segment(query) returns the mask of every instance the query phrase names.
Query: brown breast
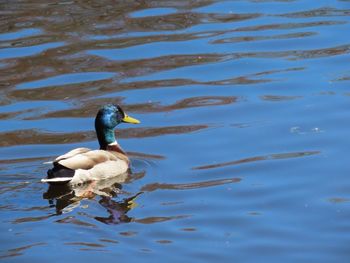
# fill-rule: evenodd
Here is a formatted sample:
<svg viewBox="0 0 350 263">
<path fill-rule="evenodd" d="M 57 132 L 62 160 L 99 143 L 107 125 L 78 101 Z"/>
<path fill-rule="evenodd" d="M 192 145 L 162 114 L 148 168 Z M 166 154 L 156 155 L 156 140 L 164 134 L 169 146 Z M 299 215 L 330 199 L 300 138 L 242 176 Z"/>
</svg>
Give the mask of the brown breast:
<svg viewBox="0 0 350 263">
<path fill-rule="evenodd" d="M 115 145 L 108 145 L 106 149 L 106 151 L 107 151 L 113 154 L 119 159 L 124 160 L 129 164 L 130 162 L 128 157 L 127 156 L 127 155 L 118 144 L 113 144 Z"/>
</svg>

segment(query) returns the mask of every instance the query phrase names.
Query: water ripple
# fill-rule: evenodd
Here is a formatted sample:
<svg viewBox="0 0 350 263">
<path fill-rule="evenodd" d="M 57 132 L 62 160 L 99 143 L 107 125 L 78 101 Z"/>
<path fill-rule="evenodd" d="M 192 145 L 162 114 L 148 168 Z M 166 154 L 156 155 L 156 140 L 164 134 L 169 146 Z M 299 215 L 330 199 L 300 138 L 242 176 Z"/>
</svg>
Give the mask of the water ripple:
<svg viewBox="0 0 350 263">
<path fill-rule="evenodd" d="M 32 56 L 54 48 L 60 47 L 65 45 L 65 43 L 63 42 L 52 42 L 54 43 L 50 43 L 32 46 L 28 47 L 28 46 L 24 47 L 4 48 L 0 49 L 0 59 L 21 58 L 21 57 Z"/>
<path fill-rule="evenodd" d="M 347 36 L 350 10 L 347 0 L 314 1 L 276 0 L 253 0 L 231 1 L 208 0 L 142 1 L 71 1 L 43 2 L 29 1 L 2 1 L 0 23 L 0 173 L 1 221 L 3 238 L 1 259 L 33 263 L 39 258 L 52 261 L 52 251 L 62 251 L 59 261 L 79 259 L 88 262 L 101 261 L 101 251 L 105 260 L 112 261 L 118 256 L 132 262 L 233 261 L 254 262 L 258 260 L 266 262 L 348 262 L 349 229 L 348 136 L 349 94 L 348 90 L 350 41 Z M 43 163 L 74 147 L 98 147 L 92 120 L 100 106 L 107 103 L 119 103 L 127 112 L 142 120 L 139 126 L 118 126 L 116 134 L 132 161 L 132 174 L 114 180 L 71 187 L 52 187 L 38 182 L 46 175 L 48 167 Z"/>
<path fill-rule="evenodd" d="M 241 181 L 241 179 L 239 178 L 233 178 L 231 179 L 224 179 L 209 181 L 198 182 L 194 183 L 178 184 L 171 184 L 157 183 L 146 185 L 141 188 L 141 191 L 149 191 L 147 192 L 158 190 L 184 190 L 195 189 L 199 188 L 216 186 L 224 184 L 237 183 Z"/>
<path fill-rule="evenodd" d="M 20 90 L 25 89 L 34 89 L 52 86 L 52 83 L 54 83 L 54 86 L 62 86 L 66 84 L 75 84 L 79 83 L 96 81 L 111 78 L 116 75 L 115 74 L 106 72 L 87 72 L 85 73 L 67 74 L 59 76 L 52 77 L 47 79 L 37 81 L 29 82 L 18 85 L 17 86 L 16 88 Z"/>
<path fill-rule="evenodd" d="M 14 248 L 10 249 L 9 249 L 7 253 L 1 256 L 0 257 L 2 259 L 12 257 L 19 256 L 23 255 L 25 251 L 34 247 L 39 246 L 47 245 L 47 243 L 43 242 L 37 242 L 39 243 L 35 243 L 24 246 Z"/>
<path fill-rule="evenodd" d="M 276 160 L 293 158 L 297 158 L 318 154 L 320 154 L 320 151 L 308 151 L 304 152 L 300 152 L 286 153 L 273 154 L 269 155 L 252 157 L 243 159 L 226 162 L 215 164 L 194 167 L 191 169 L 198 170 L 203 170 L 216 168 L 220 168 L 222 167 L 235 165 L 248 163 L 253 162 L 271 160 Z"/>
<path fill-rule="evenodd" d="M 7 147 L 16 145 L 45 144 L 62 144 L 79 142 L 90 141 L 96 140 L 96 136 L 94 131 L 90 131 L 70 133 L 48 133 L 43 131 L 32 129 L 26 130 L 18 130 L 9 132 L 5 132 L 1 133 L 0 132 L 1 136 L 5 136 L 8 140 L 0 142 L 0 147 Z M 117 131 L 117 138 L 141 138 L 161 136 L 166 135 L 173 134 L 177 134 L 190 133 L 205 129 L 209 127 L 208 125 L 193 125 L 189 126 L 179 126 L 161 127 L 139 128 L 132 128 L 120 130 Z"/>
</svg>

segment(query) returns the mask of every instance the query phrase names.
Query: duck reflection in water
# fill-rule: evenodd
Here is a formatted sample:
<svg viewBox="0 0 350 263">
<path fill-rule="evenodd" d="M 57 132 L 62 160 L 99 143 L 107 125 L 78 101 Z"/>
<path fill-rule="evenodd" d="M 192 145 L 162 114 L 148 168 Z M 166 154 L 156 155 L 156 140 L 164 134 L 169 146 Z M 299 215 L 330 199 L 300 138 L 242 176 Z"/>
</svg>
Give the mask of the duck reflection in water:
<svg viewBox="0 0 350 263">
<path fill-rule="evenodd" d="M 134 200 L 141 192 L 131 197 L 124 199 L 120 202 L 115 201 L 109 197 L 108 197 L 103 196 L 99 202 L 103 207 L 105 207 L 110 215 L 109 217 L 95 217 L 95 219 L 103 223 L 108 224 L 112 224 L 127 223 L 133 221 L 133 218 L 127 216 L 127 212 L 136 206 L 136 204 Z"/>
<path fill-rule="evenodd" d="M 80 205 L 80 201 L 84 199 L 92 199 L 98 196 L 100 197 L 99 204 L 106 209 L 109 214 L 109 217 L 93 217 L 98 221 L 107 224 L 114 224 L 127 223 L 133 221 L 133 218 L 127 216 L 127 212 L 137 206 L 135 198 L 143 192 L 140 192 L 132 196 L 116 202 L 114 199 L 117 195 L 122 193 L 122 186 L 120 182 L 126 180 L 121 180 L 120 175 L 117 178 L 97 181 L 92 181 L 88 183 L 73 186 L 68 184 L 55 185 L 53 184 L 49 185 L 47 192 L 43 193 L 43 198 L 49 200 L 49 204 L 56 209 L 56 214 L 58 215 L 70 212 Z"/>
</svg>

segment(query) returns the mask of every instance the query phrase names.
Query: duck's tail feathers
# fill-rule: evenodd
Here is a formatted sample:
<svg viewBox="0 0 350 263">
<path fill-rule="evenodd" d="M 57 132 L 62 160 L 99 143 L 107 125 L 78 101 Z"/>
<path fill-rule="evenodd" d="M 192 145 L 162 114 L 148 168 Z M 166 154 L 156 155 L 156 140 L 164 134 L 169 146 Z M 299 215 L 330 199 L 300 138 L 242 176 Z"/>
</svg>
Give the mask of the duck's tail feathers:
<svg viewBox="0 0 350 263">
<path fill-rule="evenodd" d="M 65 183 L 71 181 L 75 173 L 75 171 L 74 170 L 63 166 L 59 164 L 55 164 L 54 168 L 48 170 L 47 173 L 47 178 L 41 180 L 41 182 L 50 183 Z"/>
</svg>

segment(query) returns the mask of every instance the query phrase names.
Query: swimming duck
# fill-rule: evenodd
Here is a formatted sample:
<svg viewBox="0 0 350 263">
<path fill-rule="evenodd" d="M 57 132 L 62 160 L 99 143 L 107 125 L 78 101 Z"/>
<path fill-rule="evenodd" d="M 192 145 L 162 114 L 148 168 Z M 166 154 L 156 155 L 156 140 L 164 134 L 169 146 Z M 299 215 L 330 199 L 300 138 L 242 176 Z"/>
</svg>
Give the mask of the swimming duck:
<svg viewBox="0 0 350 263">
<path fill-rule="evenodd" d="M 118 143 L 115 137 L 114 128 L 122 122 L 136 124 L 140 123 L 140 121 L 127 115 L 119 105 L 108 104 L 104 106 L 99 110 L 95 119 L 95 128 L 100 148 L 99 150 L 93 150 L 86 148 L 80 148 L 74 149 L 65 154 L 58 157 L 52 162 L 54 167 L 47 172 L 48 175 L 46 179 L 42 179 L 41 181 L 47 183 L 67 183 L 74 185 L 95 180 L 103 180 L 124 174 L 128 172 L 130 164 L 129 158 Z"/>
</svg>

